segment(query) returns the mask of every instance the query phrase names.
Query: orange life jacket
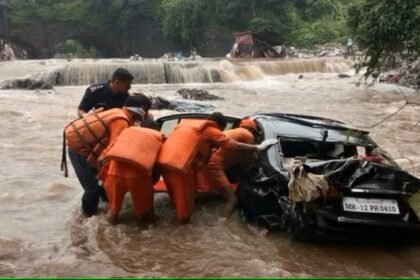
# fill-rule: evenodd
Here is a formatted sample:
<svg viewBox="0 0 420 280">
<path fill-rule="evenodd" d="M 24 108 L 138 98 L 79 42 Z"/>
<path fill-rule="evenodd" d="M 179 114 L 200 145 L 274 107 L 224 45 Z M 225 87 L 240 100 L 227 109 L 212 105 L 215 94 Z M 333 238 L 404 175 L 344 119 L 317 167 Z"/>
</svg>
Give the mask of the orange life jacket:
<svg viewBox="0 0 420 280">
<path fill-rule="evenodd" d="M 164 168 L 166 168 L 187 173 L 194 163 L 195 167 L 200 167 L 207 163 L 212 153 L 214 147 L 212 146 L 211 141 L 204 136 L 202 132 L 206 127 L 211 126 L 218 128 L 217 124 L 213 121 L 201 120 L 182 120 L 169 135 L 162 147 L 157 160 L 158 164 Z"/>
<path fill-rule="evenodd" d="M 123 130 L 113 146 L 110 149 L 104 156 L 105 160 L 114 160 L 132 164 L 148 174 L 151 175 L 159 152 L 163 142 L 163 135 L 159 132 L 151 129 L 133 126 Z"/>
<path fill-rule="evenodd" d="M 83 118 L 77 119 L 71 122 L 65 127 L 64 132 L 68 147 L 82 155 L 87 157 L 91 163 L 96 161 L 109 143 L 110 131 L 109 126 L 112 121 L 119 119 L 123 119 L 130 123 L 130 121 L 123 109 L 116 108 L 105 111 L 91 114 Z"/>
</svg>

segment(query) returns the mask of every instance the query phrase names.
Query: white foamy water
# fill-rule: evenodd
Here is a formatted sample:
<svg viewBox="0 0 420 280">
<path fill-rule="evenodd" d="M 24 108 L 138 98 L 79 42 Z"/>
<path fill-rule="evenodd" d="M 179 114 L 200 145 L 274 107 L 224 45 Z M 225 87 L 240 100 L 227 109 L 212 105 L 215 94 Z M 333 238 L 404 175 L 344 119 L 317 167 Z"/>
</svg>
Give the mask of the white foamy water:
<svg viewBox="0 0 420 280">
<path fill-rule="evenodd" d="M 418 246 L 402 247 L 383 245 L 303 244 L 290 241 L 286 233 L 267 234 L 243 223 L 236 214 L 227 224 L 218 223 L 218 216 L 222 209 L 220 201 L 199 201 L 191 224 L 183 227 L 174 225 L 175 212 L 164 194 L 156 196 L 156 211 L 159 221 L 148 229 L 137 228 L 133 220 L 130 201 L 124 211 L 122 224 L 115 227 L 109 226 L 105 220 L 106 205 L 101 205 L 101 215 L 88 219 L 82 219 L 80 213 L 80 201 L 82 190 L 70 166 L 70 177 L 65 179 L 59 169 L 61 157 L 62 131 L 64 125 L 76 116 L 76 109 L 86 86 L 67 86 L 48 91 L 0 90 L 0 153 L 2 161 L 0 172 L 0 276 L 240 276 L 418 276 L 420 272 L 420 250 Z M 140 91 L 170 99 L 179 99 L 175 92 L 181 88 L 200 88 L 226 99 L 201 103 L 215 105 L 217 110 L 231 116 L 243 116 L 257 112 L 274 112 L 301 113 L 338 119 L 360 127 L 368 127 L 399 108 L 403 103 L 397 88 L 391 85 L 377 85 L 372 88 L 357 86 L 361 79 L 357 75 L 347 79 L 338 79 L 337 72 L 349 72 L 345 65 L 325 60 L 330 70 L 325 71 L 317 64 L 298 78 L 299 71 L 276 70 L 276 62 L 254 62 L 247 66 L 246 62 L 210 61 L 200 63 L 206 68 L 216 67 L 227 76 L 232 76 L 229 83 L 139 84 L 133 86 L 132 92 Z M 372 131 L 373 139 L 395 157 L 407 157 L 411 159 L 418 174 L 420 170 L 420 127 L 415 125 L 420 119 L 420 109 L 415 106 L 408 106 L 397 115 Z M 68 62 L 49 60 L 39 67 L 39 61 L 18 61 L 0 64 L 0 81 L 61 68 Z M 110 71 L 109 61 L 89 62 L 90 67 L 101 68 L 103 62 Z M 418 99 L 414 90 L 402 89 L 411 100 Z M 156 117 L 174 113 L 166 110 L 153 112 Z M 242 74 L 241 69 L 251 78 L 237 78 Z M 412 167 L 407 164 L 407 170 L 412 172 Z"/>
<path fill-rule="evenodd" d="M 84 85 L 109 79 L 113 71 L 118 67 L 123 67 L 129 70 L 135 77 L 134 82 L 144 84 L 162 84 L 227 82 L 261 80 L 268 76 L 292 73 L 306 73 L 310 72 L 331 73 L 342 73 L 351 71 L 351 61 L 340 58 L 310 58 L 312 59 L 266 61 L 262 60 L 249 61 L 237 60 L 224 60 L 218 61 L 214 60 L 196 61 L 174 61 L 156 60 L 134 61 L 113 59 L 99 60 L 84 59 L 70 60 L 59 60 L 33 61 L 22 67 L 22 62 L 15 62 L 9 67 L 0 67 L 0 73 L 5 73 L 0 80 L 28 77 L 45 80 L 54 85 Z"/>
</svg>

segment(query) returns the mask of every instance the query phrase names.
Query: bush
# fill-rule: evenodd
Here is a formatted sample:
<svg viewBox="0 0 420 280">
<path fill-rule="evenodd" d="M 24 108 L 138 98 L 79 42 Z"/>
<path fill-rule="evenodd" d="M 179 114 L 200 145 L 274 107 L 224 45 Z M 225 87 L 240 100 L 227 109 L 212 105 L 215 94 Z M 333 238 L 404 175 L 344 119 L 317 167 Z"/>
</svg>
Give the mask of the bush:
<svg viewBox="0 0 420 280">
<path fill-rule="evenodd" d="M 366 77 L 383 70 L 383 66 L 395 60 L 397 57 L 411 61 L 418 59 L 420 50 L 420 2 L 417 0 L 364 0 L 358 2 L 349 11 L 349 24 L 360 47 L 366 51 L 366 55 L 363 60 L 359 65 L 359 69 L 367 66 Z"/>
<path fill-rule="evenodd" d="M 98 57 L 98 53 L 96 49 L 92 47 L 88 49 L 87 49 L 79 42 L 75 40 L 70 39 L 56 45 L 54 49 L 54 56 L 56 57 L 81 58 Z"/>
</svg>

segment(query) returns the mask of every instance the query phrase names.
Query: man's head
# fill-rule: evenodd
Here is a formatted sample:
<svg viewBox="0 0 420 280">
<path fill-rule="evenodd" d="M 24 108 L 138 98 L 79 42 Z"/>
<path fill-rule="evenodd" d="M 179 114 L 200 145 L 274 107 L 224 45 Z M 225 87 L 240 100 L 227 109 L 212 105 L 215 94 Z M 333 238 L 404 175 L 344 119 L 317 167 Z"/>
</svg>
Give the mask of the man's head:
<svg viewBox="0 0 420 280">
<path fill-rule="evenodd" d="M 126 93 L 131 88 L 131 84 L 134 78 L 132 74 L 127 70 L 123 68 L 118 68 L 113 74 L 110 83 L 110 87 L 112 92 L 115 93 Z"/>
<path fill-rule="evenodd" d="M 240 121 L 240 127 L 244 128 L 250 131 L 254 136 L 259 134 L 257 133 L 259 133 L 257 124 L 256 124 L 255 120 L 252 119 L 248 117 L 244 118 Z"/>
<path fill-rule="evenodd" d="M 151 103 L 150 99 L 146 96 L 142 94 L 136 94 L 128 97 L 125 102 L 124 107 L 126 109 L 132 114 L 133 119 L 137 121 L 137 120 L 141 121 L 145 119 L 145 117 L 150 109 L 151 107 Z"/>
<path fill-rule="evenodd" d="M 226 128 L 227 124 L 226 118 L 225 117 L 222 113 L 218 112 L 215 112 L 209 116 L 208 120 L 213 121 L 218 125 L 221 130 L 224 130 Z"/>
</svg>

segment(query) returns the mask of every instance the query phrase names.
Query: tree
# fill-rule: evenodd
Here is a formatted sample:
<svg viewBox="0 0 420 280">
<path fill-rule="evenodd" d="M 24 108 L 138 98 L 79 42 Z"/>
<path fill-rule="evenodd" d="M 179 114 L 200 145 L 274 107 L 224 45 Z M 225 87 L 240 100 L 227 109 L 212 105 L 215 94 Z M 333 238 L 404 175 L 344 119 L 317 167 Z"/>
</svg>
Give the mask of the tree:
<svg viewBox="0 0 420 280">
<path fill-rule="evenodd" d="M 398 58 L 405 59 L 411 61 L 418 59 L 420 50 L 420 0 L 361 0 L 349 10 L 349 25 L 359 46 L 367 52 L 359 66 L 359 70 L 362 67 L 368 67 L 365 76 L 368 77 L 383 70 L 384 66 Z"/>
<path fill-rule="evenodd" d="M 162 4 L 162 12 L 161 17 L 162 29 L 165 36 L 180 44 L 182 47 L 190 48 L 198 45 L 204 33 L 204 29 L 207 24 L 209 17 L 208 12 L 209 8 L 205 0 L 164 0 Z"/>
</svg>

